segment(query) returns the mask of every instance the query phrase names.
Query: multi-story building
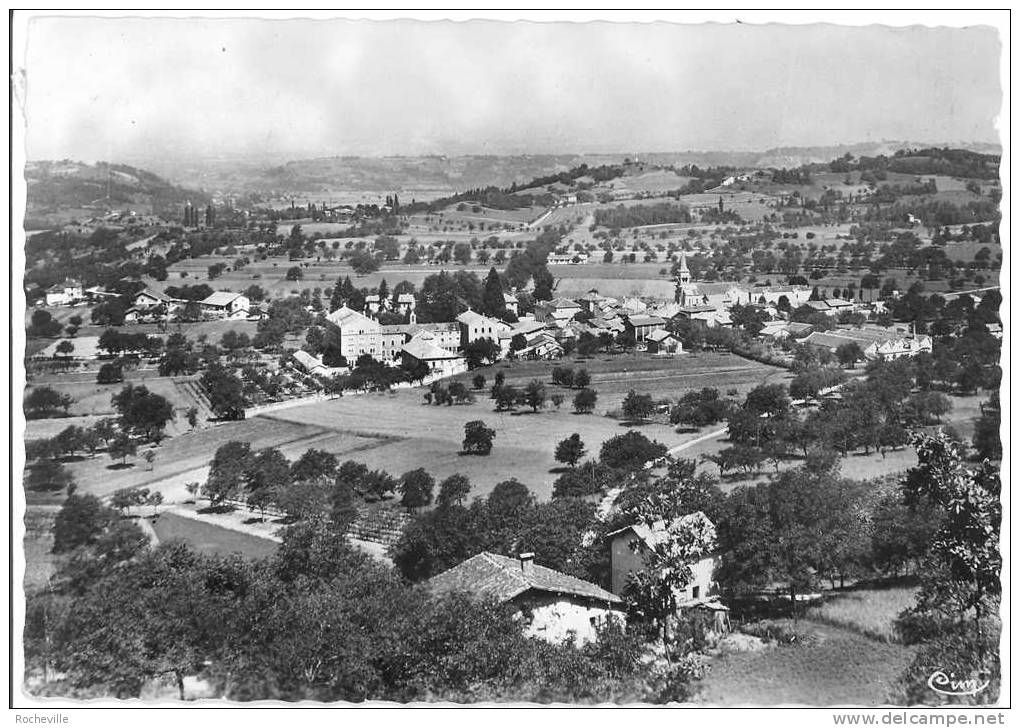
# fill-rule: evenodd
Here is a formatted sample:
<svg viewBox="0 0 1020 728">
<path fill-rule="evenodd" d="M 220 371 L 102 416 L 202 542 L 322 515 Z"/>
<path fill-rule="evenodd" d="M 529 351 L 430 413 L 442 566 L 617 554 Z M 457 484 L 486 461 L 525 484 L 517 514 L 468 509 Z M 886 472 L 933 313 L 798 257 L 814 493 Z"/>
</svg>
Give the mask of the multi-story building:
<svg viewBox="0 0 1020 728">
<path fill-rule="evenodd" d="M 326 316 L 326 334 L 327 342 L 337 346 L 342 354 L 352 365 L 359 356 L 367 354 L 379 360 L 383 359 L 382 325 L 378 322 L 344 305 Z"/>
<path fill-rule="evenodd" d="M 472 342 L 481 339 L 489 339 L 498 345 L 502 334 L 511 329 L 508 325 L 502 322 L 477 313 L 469 309 L 456 318 L 460 326 L 460 338 L 461 348 Z"/>
</svg>

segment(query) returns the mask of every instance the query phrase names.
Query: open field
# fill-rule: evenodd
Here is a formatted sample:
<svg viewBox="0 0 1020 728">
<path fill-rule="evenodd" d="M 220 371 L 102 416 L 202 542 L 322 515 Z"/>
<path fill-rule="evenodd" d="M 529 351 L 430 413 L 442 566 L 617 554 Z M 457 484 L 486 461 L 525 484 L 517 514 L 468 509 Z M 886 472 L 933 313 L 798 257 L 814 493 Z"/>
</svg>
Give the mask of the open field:
<svg viewBox="0 0 1020 728">
<path fill-rule="evenodd" d="M 797 627 L 801 630 L 815 632 L 820 639 L 816 644 L 769 648 L 756 652 L 733 653 L 711 659 L 711 670 L 704 680 L 698 703 L 732 706 L 747 705 L 880 705 L 887 702 L 890 689 L 912 658 L 912 649 L 903 646 L 873 640 L 846 629 L 802 619 Z"/>
<path fill-rule="evenodd" d="M 152 521 L 153 528 L 161 542 L 181 540 L 200 553 L 213 556 L 226 556 L 237 554 L 254 559 L 271 557 L 276 553 L 278 546 L 273 541 L 178 515 L 173 513 L 164 512 Z"/>
<path fill-rule="evenodd" d="M 424 405 L 422 389 L 342 398 L 283 410 L 258 418 L 300 423 L 360 435 L 376 433 L 397 439 L 345 455 L 374 468 L 380 468 L 396 475 L 421 466 L 439 480 L 457 472 L 467 475 L 475 486 L 473 495 L 486 495 L 496 483 L 513 476 L 526 483 L 539 498 L 548 498 L 560 464 L 553 459 L 554 444 L 576 431 L 594 455 L 604 441 L 627 430 L 622 422 L 599 415 L 619 405 L 628 389 L 675 397 L 688 389 L 705 386 L 731 386 L 745 392 L 768 378 L 785 375 L 785 371 L 730 356 L 714 355 L 667 360 L 635 355 L 591 359 L 575 366 L 586 366 L 593 374 L 593 386 L 601 396 L 594 415 L 573 415 L 570 403 L 574 392 L 550 384 L 551 362 L 522 362 L 477 370 L 467 377 L 467 382 L 478 371 L 491 383 L 496 371 L 503 371 L 509 383 L 524 384 L 537 377 L 547 384 L 547 393 L 563 392 L 566 401 L 560 411 L 550 408 L 535 414 L 522 409 L 516 413 L 495 412 L 486 392 L 479 392 L 476 404 L 440 407 Z M 459 455 L 465 421 L 481 419 L 497 431 L 492 455 L 484 457 Z M 640 432 L 671 447 L 698 437 L 697 432 L 679 434 L 666 424 L 650 424 L 639 427 Z M 721 371 L 724 361 L 729 371 Z"/>
<path fill-rule="evenodd" d="M 220 423 L 208 428 L 171 437 L 155 449 L 156 457 L 151 470 L 140 458 L 129 458 L 126 467 L 112 461 L 103 452 L 94 457 L 77 458 L 66 463 L 78 484 L 80 491 L 105 496 L 120 488 L 143 485 L 161 490 L 168 502 L 188 498 L 183 486 L 190 481 L 204 481 L 208 472 L 208 465 L 218 447 L 231 440 L 249 442 L 254 450 L 278 446 L 286 456 L 293 460 L 310 448 L 322 449 L 340 456 L 377 443 L 374 436 L 365 437 L 323 428 L 297 421 L 285 421 L 256 417 L 245 421 Z M 63 498 L 60 492 L 53 494 L 29 493 L 31 501 L 57 503 Z"/>
<path fill-rule="evenodd" d="M 95 380 L 96 374 L 92 372 L 78 372 L 61 375 L 47 374 L 43 377 L 33 378 L 26 390 L 26 394 L 36 387 L 44 385 L 70 395 L 75 400 L 68 411 L 71 416 L 113 416 L 115 412 L 111 404 L 111 398 L 129 384 L 146 386 L 150 391 L 165 397 L 172 403 L 177 410 L 185 410 L 196 403 L 176 382 L 188 379 L 187 377 L 160 377 L 157 370 L 153 369 L 140 369 L 128 372 L 125 382 L 114 384 L 98 384 Z M 40 421 L 32 421 L 29 425 L 28 437 L 34 437 L 33 425 Z M 58 421 L 65 418 L 53 418 Z"/>
<path fill-rule="evenodd" d="M 829 593 L 824 604 L 810 609 L 807 616 L 811 619 L 849 629 L 879 640 L 895 641 L 894 622 L 897 616 L 905 609 L 916 604 L 917 587 L 902 587 L 872 588 Z"/>
<path fill-rule="evenodd" d="M 664 193 L 673 190 L 678 190 L 690 182 L 693 178 L 679 175 L 671 170 L 655 170 L 638 175 L 628 175 L 611 180 L 607 185 L 614 190 L 634 192 Z"/>
<path fill-rule="evenodd" d="M 595 414 L 573 415 L 570 403 L 574 393 L 550 384 L 551 362 L 520 362 L 498 365 L 511 383 L 524 384 L 536 377 L 546 382 L 548 394 L 561 390 L 566 400 L 560 411 L 551 408 L 538 412 L 496 413 L 484 392 L 475 404 L 444 407 L 424 405 L 422 388 L 389 393 L 348 396 L 279 410 L 239 422 L 227 422 L 169 438 L 159 448 L 151 471 L 139 458 L 130 458 L 127 466 L 115 465 L 102 453 L 66 463 L 83 491 L 105 496 L 122 486 L 147 485 L 161 489 L 168 500 L 183 499 L 185 482 L 205 480 L 208 465 L 217 447 L 230 440 L 249 441 L 254 449 L 277 446 L 292 460 L 313 446 L 334 453 L 342 460 L 351 458 L 396 475 L 422 466 L 439 479 L 460 471 L 475 483 L 475 495 L 485 495 L 499 481 L 516 476 L 542 498 L 549 498 L 559 465 L 552 456 L 555 443 L 577 431 L 594 455 L 604 441 L 627 430 L 623 422 L 603 416 L 604 411 L 618 407 L 629 388 L 661 397 L 676 397 L 689 389 L 711 386 L 737 389 L 741 395 L 763 381 L 777 381 L 788 376 L 785 371 L 730 355 L 701 353 L 666 359 L 642 355 L 603 356 L 580 362 L 568 361 L 562 364 L 588 368 L 600 397 Z M 460 456 L 464 422 L 481 418 L 497 431 L 493 452 L 488 457 Z M 671 426 L 651 423 L 640 427 L 642 433 L 671 447 L 698 437 L 698 432 L 677 434 Z M 33 437 L 50 436 L 75 420 L 62 419 L 31 422 Z M 36 502 L 54 502 L 59 495 L 32 494 Z M 491 383 L 497 367 L 479 370 Z"/>
<path fill-rule="evenodd" d="M 562 466 L 553 459 L 554 444 L 573 433 L 578 433 L 591 452 L 596 453 L 602 442 L 627 430 L 618 421 L 596 415 L 574 415 L 566 404 L 561 411 L 547 410 L 535 414 L 522 410 L 516 413 L 494 412 L 491 401 L 480 397 L 476 404 L 445 407 L 424 405 L 420 389 L 395 394 L 348 397 L 278 412 L 273 417 L 323 426 L 350 427 L 399 438 L 344 455 L 375 469 L 383 469 L 396 476 L 421 466 L 439 480 L 455 473 L 466 475 L 474 485 L 472 496 L 486 496 L 498 482 L 514 477 L 525 483 L 540 500 L 550 498 L 556 468 Z M 480 418 L 497 432 L 490 456 L 460 455 L 464 423 Z M 643 433 L 671 447 L 695 435 L 678 435 L 665 425 L 649 425 L 641 429 Z"/>
<path fill-rule="evenodd" d="M 435 214 L 430 217 L 434 220 L 439 219 L 446 224 L 458 224 L 472 222 L 476 224 L 481 223 L 489 224 L 494 223 L 517 225 L 528 224 L 540 216 L 547 209 L 543 207 L 532 207 L 509 210 L 503 210 L 474 205 L 466 202 L 448 206 L 441 213 L 441 218 Z M 466 209 L 458 210 L 459 205 L 464 204 Z"/>
<path fill-rule="evenodd" d="M 573 357 L 554 362 L 532 361 L 503 362 L 454 377 L 470 386 L 473 377 L 479 373 L 485 376 L 489 387 L 498 371 L 503 373 L 507 383 L 520 387 L 537 378 L 546 384 L 548 395 L 560 391 L 566 398 L 566 409 L 576 390 L 563 389 L 551 384 L 551 370 L 556 367 L 569 367 L 588 370 L 592 377 L 592 386 L 599 394 L 596 412 L 601 413 L 618 407 L 629 390 L 652 394 L 655 399 L 677 398 L 688 390 L 714 386 L 724 395 L 729 389 L 736 389 L 740 398 L 760 383 L 786 382 L 790 377 L 787 371 L 727 353 L 701 352 L 683 354 L 672 357 L 659 357 L 642 354 L 597 355 L 590 358 Z"/>
</svg>

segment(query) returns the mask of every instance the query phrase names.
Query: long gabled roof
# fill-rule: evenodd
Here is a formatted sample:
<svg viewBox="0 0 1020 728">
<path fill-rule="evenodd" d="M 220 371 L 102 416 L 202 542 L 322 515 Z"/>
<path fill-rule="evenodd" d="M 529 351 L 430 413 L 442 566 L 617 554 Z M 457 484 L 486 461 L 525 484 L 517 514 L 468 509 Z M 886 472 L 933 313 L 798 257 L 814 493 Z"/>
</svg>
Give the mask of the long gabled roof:
<svg viewBox="0 0 1020 728">
<path fill-rule="evenodd" d="M 453 353 L 436 345 L 427 339 L 416 337 L 407 342 L 402 348 L 402 351 L 420 361 L 441 359 L 444 360 L 462 358 L 459 354 Z"/>
<path fill-rule="evenodd" d="M 244 294 L 230 291 L 216 291 L 205 299 L 201 301 L 201 305 L 214 306 L 226 306 Z"/>
<path fill-rule="evenodd" d="M 344 305 L 337 309 L 326 316 L 327 321 L 339 327 L 356 323 L 367 324 L 372 328 L 379 325 L 376 321 Z"/>
<path fill-rule="evenodd" d="M 623 603 L 619 597 L 591 583 L 536 564 L 531 564 L 527 570 L 523 569 L 520 560 L 487 552 L 483 552 L 434 577 L 427 582 L 435 592 L 466 592 L 504 602 L 508 601 L 530 590 L 559 594 L 565 594 L 614 603 Z"/>
<path fill-rule="evenodd" d="M 150 287 L 146 287 L 136 295 L 136 300 L 139 296 L 146 295 L 164 303 L 168 303 L 173 302 L 173 298 L 162 292 Z"/>
</svg>

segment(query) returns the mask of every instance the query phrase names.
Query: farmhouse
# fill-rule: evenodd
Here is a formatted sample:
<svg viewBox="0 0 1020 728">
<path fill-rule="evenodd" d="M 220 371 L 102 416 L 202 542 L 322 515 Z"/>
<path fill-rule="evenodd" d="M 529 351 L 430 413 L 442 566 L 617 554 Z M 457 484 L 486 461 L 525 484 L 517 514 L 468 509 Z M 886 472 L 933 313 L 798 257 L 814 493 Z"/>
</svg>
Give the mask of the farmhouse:
<svg viewBox="0 0 1020 728">
<path fill-rule="evenodd" d="M 611 589 L 615 594 L 622 594 L 626 588 L 632 574 L 642 570 L 646 567 L 646 557 L 647 549 L 656 545 L 666 537 L 667 530 L 664 522 L 657 522 L 653 528 L 640 523 L 610 533 Z M 713 554 L 702 558 L 691 566 L 693 577 L 691 582 L 681 591 L 675 594 L 677 603 L 681 608 L 691 606 L 693 601 L 702 600 L 709 596 L 716 586 L 713 576 L 719 558 Z"/>
<path fill-rule="evenodd" d="M 67 279 L 63 282 L 52 286 L 46 289 L 45 298 L 47 306 L 69 305 L 83 299 L 84 293 L 81 282 L 73 279 Z"/>
<path fill-rule="evenodd" d="M 378 294 L 370 294 L 365 297 L 366 314 L 371 315 L 378 313 L 383 304 Z"/>
<path fill-rule="evenodd" d="M 144 311 L 162 306 L 167 314 L 172 313 L 178 306 L 177 300 L 157 290 L 147 287 L 136 295 L 133 302 L 133 306 L 141 311 Z"/>
<path fill-rule="evenodd" d="M 578 645 L 593 641 L 597 638 L 597 627 L 607 619 L 625 619 L 622 600 L 617 596 L 593 584 L 533 563 L 533 554 L 526 553 L 514 558 L 483 552 L 428 580 L 429 588 L 440 594 L 458 592 L 510 604 L 515 607 L 527 626 L 526 631 L 530 635 L 556 644 L 571 637 Z"/>
<path fill-rule="evenodd" d="M 231 319 L 246 318 L 250 307 L 250 301 L 244 294 L 227 291 L 216 291 L 200 302 L 203 312 L 216 317 Z"/>
<path fill-rule="evenodd" d="M 414 338 L 402 347 L 400 354 L 402 363 L 409 367 L 421 363 L 425 364 L 433 375 L 450 376 L 467 371 L 467 362 L 463 356 L 451 352 L 438 346 L 423 336 Z"/>
<path fill-rule="evenodd" d="M 682 353 L 682 342 L 676 335 L 663 329 L 651 332 L 646 338 L 646 342 L 649 353 L 671 354 Z"/>
</svg>

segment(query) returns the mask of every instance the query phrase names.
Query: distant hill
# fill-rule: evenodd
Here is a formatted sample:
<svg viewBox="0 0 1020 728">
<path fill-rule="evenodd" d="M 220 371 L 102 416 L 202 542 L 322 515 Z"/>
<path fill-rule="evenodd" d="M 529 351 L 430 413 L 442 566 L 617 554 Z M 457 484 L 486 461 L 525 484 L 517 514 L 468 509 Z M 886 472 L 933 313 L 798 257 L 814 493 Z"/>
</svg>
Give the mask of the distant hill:
<svg viewBox="0 0 1020 728">
<path fill-rule="evenodd" d="M 203 206 L 210 198 L 202 192 L 179 187 L 151 172 L 126 165 L 101 162 L 92 164 L 63 160 L 28 162 L 25 171 L 27 194 L 26 227 L 45 226 L 65 222 L 71 219 L 86 219 L 116 210 L 130 209 L 140 214 L 154 214 L 176 219 L 186 201 Z"/>
<path fill-rule="evenodd" d="M 425 201 L 491 185 L 503 188 L 574 168 L 583 163 L 593 166 L 619 164 L 626 158 L 637 159 L 648 165 L 679 165 L 793 168 L 809 163 L 824 163 L 849 153 L 855 156 L 893 155 L 899 149 L 949 146 L 984 153 L 1001 153 L 998 145 L 984 144 L 882 141 L 855 144 L 809 147 L 783 147 L 760 151 L 621 152 L 616 154 L 569 154 L 362 157 L 333 156 L 280 162 L 255 159 L 139 159 L 132 162 L 156 171 L 183 186 L 204 189 L 215 196 L 255 195 L 263 199 L 293 197 L 300 201 L 354 202 L 396 191 L 405 202 L 414 199 Z"/>
<path fill-rule="evenodd" d="M 752 166 L 760 167 L 793 168 L 808 164 L 829 162 L 848 153 L 855 157 L 865 156 L 872 157 L 881 155 L 892 157 L 897 151 L 907 149 L 921 149 L 929 147 L 947 147 L 985 154 L 1002 154 L 1000 145 L 977 143 L 948 143 L 936 144 L 905 141 L 882 141 L 844 145 L 809 147 L 785 147 L 770 149 L 760 155 Z"/>
</svg>

